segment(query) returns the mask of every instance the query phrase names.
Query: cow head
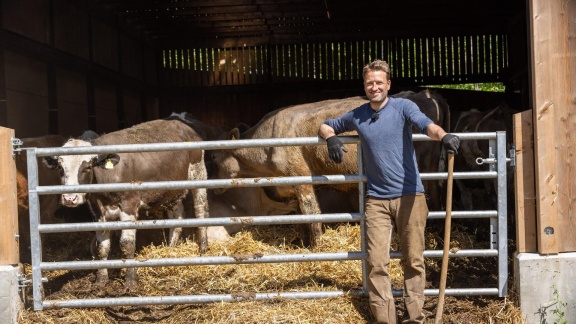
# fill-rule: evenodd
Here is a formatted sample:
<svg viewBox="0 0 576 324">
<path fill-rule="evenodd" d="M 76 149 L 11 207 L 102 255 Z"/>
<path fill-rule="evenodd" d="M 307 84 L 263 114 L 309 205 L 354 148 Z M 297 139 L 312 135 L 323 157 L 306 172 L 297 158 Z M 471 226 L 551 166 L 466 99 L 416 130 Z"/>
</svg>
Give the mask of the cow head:
<svg viewBox="0 0 576 324">
<path fill-rule="evenodd" d="M 116 154 L 103 154 L 101 155 L 91 154 L 85 155 L 69 155 L 46 157 L 42 161 L 48 168 L 55 169 L 59 169 L 61 174 L 61 180 L 63 185 L 72 185 L 89 184 L 94 182 L 94 175 L 93 168 L 98 167 L 106 169 L 112 169 L 119 161 L 119 156 Z M 76 207 L 86 202 L 86 193 L 64 193 L 61 197 L 61 203 L 68 207 Z M 93 146 L 90 142 L 74 139 L 72 139 L 65 143 L 63 147 L 78 147 Z"/>
<path fill-rule="evenodd" d="M 234 156 L 234 149 L 230 149 L 226 150 L 213 150 L 211 153 L 211 162 L 214 167 L 215 171 L 214 177 L 220 179 L 227 179 L 234 178 L 238 177 L 240 171 L 240 167 L 238 159 Z M 235 140 L 240 139 L 240 132 L 238 128 L 235 128 L 228 133 L 223 135 L 219 140 Z M 225 192 L 228 188 L 218 188 L 213 191 L 218 194 Z"/>
</svg>

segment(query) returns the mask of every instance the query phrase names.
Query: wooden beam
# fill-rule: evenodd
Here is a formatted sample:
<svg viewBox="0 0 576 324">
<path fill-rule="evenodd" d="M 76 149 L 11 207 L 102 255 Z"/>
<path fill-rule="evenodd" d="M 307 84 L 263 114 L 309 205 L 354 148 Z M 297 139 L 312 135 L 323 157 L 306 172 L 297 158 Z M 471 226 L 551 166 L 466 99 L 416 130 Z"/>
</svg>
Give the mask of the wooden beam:
<svg viewBox="0 0 576 324">
<path fill-rule="evenodd" d="M 514 133 L 513 131 L 514 142 L 516 149 L 516 164 L 514 176 L 515 187 L 516 242 L 518 253 L 534 253 L 538 251 L 537 244 L 536 213 L 536 195 L 534 173 L 534 146 L 532 110 L 528 110 L 521 113 L 514 114 L 513 119 Z"/>
<path fill-rule="evenodd" d="M 18 218 L 16 186 L 16 171 L 15 162 L 12 153 L 12 140 L 15 136 L 14 130 L 8 128 L 0 127 L 0 162 L 0 192 L 0 265 L 15 265 L 19 263 L 19 247 L 16 235 L 18 232 Z"/>
<path fill-rule="evenodd" d="M 574 50 L 576 46 L 576 7 L 573 0 L 530 0 L 529 4 L 532 51 L 532 71 L 535 137 L 536 188 L 537 192 L 538 249 L 541 254 L 552 254 L 576 251 L 576 227 L 574 207 L 574 200 L 576 196 L 576 157 L 575 153 L 576 139 L 574 135 L 576 103 L 572 96 L 576 93 L 576 83 L 574 79 L 576 72 L 576 56 Z"/>
</svg>

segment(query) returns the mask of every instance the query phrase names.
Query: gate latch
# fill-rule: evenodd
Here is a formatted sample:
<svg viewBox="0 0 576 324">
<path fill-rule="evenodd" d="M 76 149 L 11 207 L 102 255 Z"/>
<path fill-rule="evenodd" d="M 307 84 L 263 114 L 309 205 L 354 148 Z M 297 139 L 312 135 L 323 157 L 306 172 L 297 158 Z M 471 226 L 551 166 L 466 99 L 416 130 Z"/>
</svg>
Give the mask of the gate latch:
<svg viewBox="0 0 576 324">
<path fill-rule="evenodd" d="M 508 152 L 509 152 L 509 157 L 506 158 L 506 162 L 510 163 L 511 168 L 516 166 L 516 153 L 515 146 L 513 143 L 512 145 Z M 498 163 L 496 158 L 483 158 L 479 157 L 475 160 L 477 165 L 488 164 L 494 164 Z"/>
</svg>

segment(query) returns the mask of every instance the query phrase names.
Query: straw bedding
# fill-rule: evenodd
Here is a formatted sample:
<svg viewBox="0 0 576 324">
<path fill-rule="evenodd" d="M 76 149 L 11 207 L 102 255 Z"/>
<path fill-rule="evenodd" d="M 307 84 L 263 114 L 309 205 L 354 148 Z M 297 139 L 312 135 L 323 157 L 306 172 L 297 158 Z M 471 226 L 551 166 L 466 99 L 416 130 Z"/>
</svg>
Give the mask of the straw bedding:
<svg viewBox="0 0 576 324">
<path fill-rule="evenodd" d="M 139 286 L 137 291 L 128 292 L 124 291 L 121 270 L 110 270 L 111 282 L 103 289 L 94 285 L 94 271 L 57 271 L 42 273 L 49 281 L 44 286 L 46 299 L 69 299 L 138 296 L 233 294 L 244 297 L 242 301 L 200 304 L 94 308 L 32 310 L 31 289 L 26 289 L 25 308 L 20 315 L 20 323 L 372 323 L 367 298 L 351 295 L 331 299 L 296 300 L 279 298 L 267 301 L 252 301 L 248 298 L 255 293 L 272 292 L 293 292 L 342 290 L 347 291 L 359 289 L 362 284 L 361 261 L 325 261 L 321 262 L 292 262 L 272 264 L 225 265 L 138 268 Z M 257 255 L 311 253 L 309 249 L 301 244 L 296 226 L 262 226 L 240 232 L 227 243 L 211 243 L 205 256 L 234 256 L 238 258 Z M 523 323 L 512 288 L 508 299 L 491 296 L 453 297 L 447 296 L 444 309 L 444 323 Z M 496 258 L 461 258 L 450 260 L 447 287 L 495 287 L 497 279 Z M 47 252 L 46 261 L 90 260 L 89 244 L 92 235 L 78 234 L 50 234 L 44 243 Z M 356 224 L 328 224 L 315 252 L 360 251 L 360 227 Z M 140 248 L 138 258 L 149 259 L 199 256 L 199 249 L 192 238 L 175 247 L 149 244 Z M 452 231 L 451 249 L 486 248 L 486 243 L 477 238 L 487 236 L 472 232 L 464 225 L 454 223 Z M 442 225 L 430 221 L 427 233 L 427 249 L 442 249 Z M 427 259 L 427 288 L 437 288 L 439 282 L 440 260 Z M 398 260 L 393 260 L 390 269 L 395 289 L 402 289 L 402 273 Z M 427 297 L 424 309 L 428 316 L 427 322 L 433 323 L 438 297 Z M 403 312 L 402 299 L 396 299 L 399 313 Z M 30 266 L 25 264 L 26 274 L 30 274 Z"/>
</svg>

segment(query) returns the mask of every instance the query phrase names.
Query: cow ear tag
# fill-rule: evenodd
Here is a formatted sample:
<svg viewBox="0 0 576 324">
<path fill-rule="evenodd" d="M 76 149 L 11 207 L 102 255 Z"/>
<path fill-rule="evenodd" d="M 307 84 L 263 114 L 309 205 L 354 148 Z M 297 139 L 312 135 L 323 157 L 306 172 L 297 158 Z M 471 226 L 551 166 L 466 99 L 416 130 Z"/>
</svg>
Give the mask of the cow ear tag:
<svg viewBox="0 0 576 324">
<path fill-rule="evenodd" d="M 114 167 L 112 162 L 111 159 L 107 159 L 105 165 L 105 169 L 113 169 Z"/>
<path fill-rule="evenodd" d="M 231 140 L 236 140 L 235 136 L 233 135 L 232 134 Z"/>
</svg>

